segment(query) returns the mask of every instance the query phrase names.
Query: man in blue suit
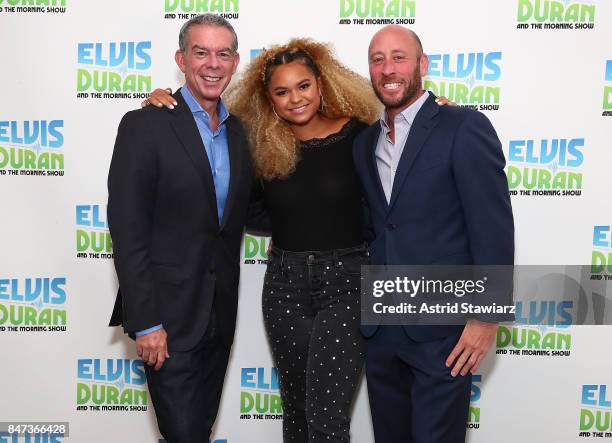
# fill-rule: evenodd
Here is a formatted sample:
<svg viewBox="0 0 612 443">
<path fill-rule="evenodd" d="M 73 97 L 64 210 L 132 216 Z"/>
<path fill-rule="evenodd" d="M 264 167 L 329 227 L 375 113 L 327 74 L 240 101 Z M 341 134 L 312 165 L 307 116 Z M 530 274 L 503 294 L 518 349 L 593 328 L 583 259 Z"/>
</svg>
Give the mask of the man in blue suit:
<svg viewBox="0 0 612 443">
<path fill-rule="evenodd" d="M 381 119 L 358 136 L 354 145 L 355 166 L 364 186 L 371 263 L 375 265 L 425 265 L 429 264 L 472 265 L 512 265 L 514 255 L 514 226 L 501 144 L 489 120 L 479 112 L 450 106 L 438 107 L 434 96 L 422 89 L 422 78 L 428 71 L 428 59 L 416 34 L 402 26 L 392 25 L 379 30 L 371 41 L 368 54 L 371 83 L 386 109 Z M 370 403 L 376 440 L 380 443 L 456 443 L 465 441 L 472 373 L 476 371 L 495 339 L 497 324 L 471 320 L 464 326 L 363 326 L 362 330 L 368 341 L 366 368 Z"/>
</svg>

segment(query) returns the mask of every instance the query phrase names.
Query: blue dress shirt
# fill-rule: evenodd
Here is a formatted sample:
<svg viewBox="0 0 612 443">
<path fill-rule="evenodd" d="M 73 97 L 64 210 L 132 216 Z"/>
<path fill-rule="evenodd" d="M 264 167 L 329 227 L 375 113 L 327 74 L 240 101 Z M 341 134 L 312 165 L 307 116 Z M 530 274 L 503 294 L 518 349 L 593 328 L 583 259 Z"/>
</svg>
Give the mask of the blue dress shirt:
<svg viewBox="0 0 612 443">
<path fill-rule="evenodd" d="M 213 177 L 216 197 L 219 225 L 221 223 L 229 189 L 230 175 L 230 168 L 229 151 L 226 122 L 229 114 L 222 100 L 220 98 L 217 107 L 217 111 L 219 118 L 219 125 L 216 131 L 213 132 L 210 127 L 210 116 L 202 107 L 193 96 L 185 84 L 180 91 L 194 117 L 199 132 L 203 142 Z M 162 328 L 161 324 L 142 331 L 136 332 L 136 336 L 141 336 L 153 332 Z"/>
<path fill-rule="evenodd" d="M 230 178 L 230 167 L 227 128 L 225 123 L 229 114 L 222 100 L 220 98 L 217 106 L 217 110 L 219 118 L 219 126 L 214 133 L 210 127 L 210 116 L 195 99 L 185 84 L 180 91 L 194 117 L 205 148 L 213 177 L 216 196 L 219 223 L 221 223 L 222 217 L 228 194 Z"/>
</svg>

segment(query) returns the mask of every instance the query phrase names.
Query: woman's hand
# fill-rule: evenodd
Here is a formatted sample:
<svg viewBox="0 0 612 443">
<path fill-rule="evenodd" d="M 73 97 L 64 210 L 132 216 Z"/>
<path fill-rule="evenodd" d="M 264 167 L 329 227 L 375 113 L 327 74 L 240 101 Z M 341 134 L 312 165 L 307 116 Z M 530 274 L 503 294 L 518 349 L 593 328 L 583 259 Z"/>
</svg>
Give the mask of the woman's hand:
<svg viewBox="0 0 612 443">
<path fill-rule="evenodd" d="M 438 96 L 435 101 L 440 106 L 448 105 L 451 106 L 457 106 L 457 104 L 456 103 L 451 101 L 445 97 L 443 96 Z"/>
<path fill-rule="evenodd" d="M 141 104 L 141 107 L 144 107 L 148 105 L 153 105 L 157 107 L 161 107 L 164 106 L 170 109 L 174 109 L 177 104 L 176 100 L 171 96 L 172 92 L 171 88 L 161 89 L 157 88 L 151 93 L 149 98 L 144 100 Z"/>
</svg>

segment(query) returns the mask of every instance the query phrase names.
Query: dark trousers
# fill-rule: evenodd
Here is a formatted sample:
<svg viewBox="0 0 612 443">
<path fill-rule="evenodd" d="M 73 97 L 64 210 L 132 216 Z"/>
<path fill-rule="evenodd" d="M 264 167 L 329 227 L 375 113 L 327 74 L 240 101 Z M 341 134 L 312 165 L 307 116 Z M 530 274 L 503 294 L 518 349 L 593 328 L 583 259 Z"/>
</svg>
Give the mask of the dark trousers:
<svg viewBox="0 0 612 443">
<path fill-rule="evenodd" d="M 160 370 L 156 371 L 149 366 L 145 365 L 147 381 L 151 399 L 155 409 L 160 432 L 168 443 L 208 443 L 213 425 L 217 414 L 230 350 L 223 342 L 213 310 L 206 333 L 194 349 L 184 352 L 173 351 Z"/>
<path fill-rule="evenodd" d="M 264 283 L 262 306 L 265 325 L 278 373 L 283 407 L 283 438 L 286 443 L 315 442 L 350 442 L 350 407 L 364 362 L 364 340 L 359 332 L 360 318 L 360 266 L 367 263 L 367 253 L 364 246 L 335 251 L 294 253 L 275 248 L 270 255 Z"/>
<path fill-rule="evenodd" d="M 401 326 L 380 326 L 375 334 L 367 340 L 366 373 L 370 404 L 376 443 L 461 443 L 465 442 L 466 428 L 471 389 L 471 375 L 452 377 L 450 373 L 452 368 L 445 367 L 445 360 L 459 339 L 460 333 L 432 341 L 418 342 L 408 337 Z"/>
</svg>

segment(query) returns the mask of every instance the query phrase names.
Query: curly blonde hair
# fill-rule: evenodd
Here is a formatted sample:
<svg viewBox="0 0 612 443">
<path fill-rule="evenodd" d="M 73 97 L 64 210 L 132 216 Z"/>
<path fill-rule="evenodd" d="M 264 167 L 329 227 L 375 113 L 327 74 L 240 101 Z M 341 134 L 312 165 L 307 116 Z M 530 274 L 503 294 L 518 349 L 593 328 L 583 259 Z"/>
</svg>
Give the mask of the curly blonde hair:
<svg viewBox="0 0 612 443">
<path fill-rule="evenodd" d="M 287 123 L 276 116 L 266 93 L 268 83 L 275 67 L 279 65 L 294 62 L 300 62 L 307 66 L 321 80 L 324 106 L 321 111 L 327 118 L 352 117 L 367 123 L 373 123 L 379 117 L 382 107 L 376 97 L 368 80 L 342 65 L 333 55 L 328 45 L 304 38 L 296 38 L 283 45 L 277 45 L 261 52 L 246 68 L 240 80 L 227 91 L 224 97 L 230 111 L 239 117 L 246 126 L 251 148 L 255 175 L 265 180 L 288 177 L 294 170 L 299 158 L 299 146 L 293 133 Z"/>
</svg>

